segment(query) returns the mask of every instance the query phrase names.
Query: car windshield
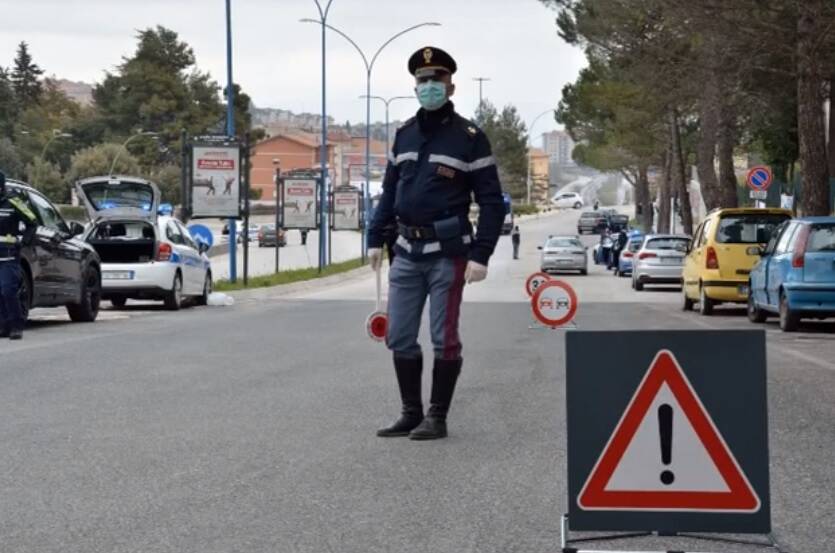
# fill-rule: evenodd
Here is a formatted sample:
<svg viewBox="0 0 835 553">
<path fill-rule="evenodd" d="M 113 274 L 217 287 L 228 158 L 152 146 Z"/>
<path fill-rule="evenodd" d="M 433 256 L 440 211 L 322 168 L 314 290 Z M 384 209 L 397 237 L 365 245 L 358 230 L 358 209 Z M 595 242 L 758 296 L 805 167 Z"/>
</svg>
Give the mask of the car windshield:
<svg viewBox="0 0 835 553">
<path fill-rule="evenodd" d="M 689 240 L 685 238 L 657 238 L 648 240 L 645 249 L 658 250 L 667 250 L 686 251 L 689 241 Z"/>
<path fill-rule="evenodd" d="M 627 250 L 631 252 L 636 252 L 641 249 L 642 240 L 638 240 L 640 241 L 630 241 L 627 245 Z"/>
<path fill-rule="evenodd" d="M 806 251 L 809 252 L 835 251 L 835 224 L 828 224 L 824 225 L 813 225 L 807 245 Z"/>
<path fill-rule="evenodd" d="M 724 244 L 764 244 L 768 242 L 774 229 L 790 217 L 780 214 L 742 214 L 721 217 L 716 236 L 716 242 Z"/>
<path fill-rule="evenodd" d="M 551 238 L 546 245 L 547 248 L 563 248 L 572 247 L 583 248 L 582 243 L 578 239 L 574 238 Z"/>
<path fill-rule="evenodd" d="M 150 187 L 133 183 L 112 183 L 106 181 L 102 182 L 84 184 L 84 192 L 94 209 L 99 210 L 122 208 L 136 208 L 149 211 L 153 200 L 153 193 Z"/>
</svg>

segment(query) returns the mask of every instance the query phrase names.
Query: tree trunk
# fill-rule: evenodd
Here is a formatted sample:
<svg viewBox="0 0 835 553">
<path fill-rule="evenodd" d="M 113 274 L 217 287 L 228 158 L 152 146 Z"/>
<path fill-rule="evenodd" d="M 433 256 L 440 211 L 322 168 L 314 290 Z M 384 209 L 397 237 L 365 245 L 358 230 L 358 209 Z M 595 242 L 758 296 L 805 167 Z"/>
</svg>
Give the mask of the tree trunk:
<svg viewBox="0 0 835 553">
<path fill-rule="evenodd" d="M 635 185 L 635 201 L 637 218 L 644 232 L 648 233 L 652 231 L 653 217 L 653 209 L 650 194 L 648 175 L 647 176 L 648 168 L 645 164 L 638 167 L 638 173 Z"/>
<path fill-rule="evenodd" d="M 665 156 L 664 170 L 658 192 L 658 206 L 659 210 L 657 228 L 658 233 L 670 233 L 671 196 L 673 165 L 670 145 L 668 144 L 667 150 Z"/>
<path fill-rule="evenodd" d="M 820 66 L 822 54 L 815 48 L 820 39 L 820 26 L 829 23 L 820 19 L 820 0 L 799 2 L 797 53 L 799 157 L 802 171 L 801 198 L 802 214 L 814 216 L 821 215 L 829 215 L 829 177 L 822 104 L 823 100 L 823 80 Z"/>
<path fill-rule="evenodd" d="M 720 206 L 719 187 L 714 163 L 716 150 L 716 143 L 719 125 L 719 117 L 718 108 L 719 98 L 717 77 L 713 73 L 703 85 L 699 101 L 699 113 L 700 123 L 696 155 L 697 159 L 697 172 L 700 184 L 701 193 L 708 212 Z"/>
<path fill-rule="evenodd" d="M 737 190 L 738 184 L 735 172 L 733 155 L 736 141 L 735 117 L 732 116 L 730 108 L 724 107 L 720 111 L 720 119 L 718 139 L 719 174 L 719 195 L 720 207 L 729 208 L 738 207 L 738 195 Z"/>
<path fill-rule="evenodd" d="M 672 170 L 674 187 L 678 195 L 683 229 L 684 233 L 692 235 L 693 229 L 693 221 L 686 167 L 681 141 L 681 136 L 677 113 L 675 109 L 671 109 L 669 114 L 670 122 L 671 142 L 673 158 Z"/>
</svg>

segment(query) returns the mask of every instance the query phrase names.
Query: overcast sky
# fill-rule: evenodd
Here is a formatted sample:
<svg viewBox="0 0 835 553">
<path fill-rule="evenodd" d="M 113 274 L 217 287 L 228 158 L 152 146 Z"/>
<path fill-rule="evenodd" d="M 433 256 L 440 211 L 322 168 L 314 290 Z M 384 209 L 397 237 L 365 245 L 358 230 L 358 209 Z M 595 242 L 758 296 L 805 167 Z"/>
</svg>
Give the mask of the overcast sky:
<svg viewBox="0 0 835 553">
<path fill-rule="evenodd" d="M 456 105 L 463 115 L 470 116 L 478 103 L 478 86 L 473 77 L 490 77 L 484 85 L 484 97 L 501 106 L 511 102 L 518 107 L 528 125 L 536 115 L 558 104 L 561 87 L 575 78 L 584 61 L 581 52 L 564 44 L 556 35 L 555 13 L 543 7 L 538 0 L 334 0 L 327 22 L 351 36 L 369 55 L 392 35 L 414 24 L 435 20 L 443 26 L 422 28 L 400 37 L 383 51 L 373 71 L 372 94 L 385 96 L 412 95 L 413 82 L 405 67 L 409 54 L 424 45 L 435 45 L 448 51 L 458 62 Z M 27 40 L 36 62 L 50 74 L 73 80 L 95 82 L 135 50 L 135 30 L 157 25 L 169 26 L 194 48 L 199 67 L 219 81 L 225 81 L 225 13 L 223 0 L 0 0 L 0 65 L 10 66 L 17 42 Z M 300 18 L 319 16 L 313 0 L 233 0 L 234 66 L 235 78 L 258 106 L 319 113 L 321 104 L 320 26 L 298 22 Z M 365 121 L 365 106 L 358 96 L 365 93 L 365 71 L 359 56 L 343 38 L 331 32 L 328 37 L 328 113 L 341 123 Z M 392 104 L 392 119 L 406 119 L 416 110 L 417 103 L 406 99 Z M 558 127 L 551 117 L 541 117 L 534 130 L 536 135 Z M 382 120 L 385 114 L 381 103 L 372 104 L 372 120 Z"/>
</svg>

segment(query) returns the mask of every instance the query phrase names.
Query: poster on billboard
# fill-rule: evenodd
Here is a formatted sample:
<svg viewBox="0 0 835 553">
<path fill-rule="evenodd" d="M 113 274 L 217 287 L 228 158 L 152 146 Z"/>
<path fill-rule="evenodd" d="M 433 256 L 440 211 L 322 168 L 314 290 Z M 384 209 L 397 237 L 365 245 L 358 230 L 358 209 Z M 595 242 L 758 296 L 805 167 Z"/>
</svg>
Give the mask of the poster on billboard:
<svg viewBox="0 0 835 553">
<path fill-rule="evenodd" d="M 240 218 L 240 180 L 241 174 L 240 159 L 241 155 L 239 145 L 193 145 L 192 152 L 191 190 L 191 218 L 225 217 Z"/>
<path fill-rule="evenodd" d="M 360 194 L 358 190 L 351 189 L 349 190 L 335 191 L 333 195 L 333 213 L 332 226 L 333 230 L 360 230 Z"/>
<path fill-rule="evenodd" d="M 287 229 L 315 229 L 317 225 L 317 203 L 316 199 L 317 183 L 316 179 L 285 179 L 282 186 L 282 207 L 283 227 Z"/>
</svg>

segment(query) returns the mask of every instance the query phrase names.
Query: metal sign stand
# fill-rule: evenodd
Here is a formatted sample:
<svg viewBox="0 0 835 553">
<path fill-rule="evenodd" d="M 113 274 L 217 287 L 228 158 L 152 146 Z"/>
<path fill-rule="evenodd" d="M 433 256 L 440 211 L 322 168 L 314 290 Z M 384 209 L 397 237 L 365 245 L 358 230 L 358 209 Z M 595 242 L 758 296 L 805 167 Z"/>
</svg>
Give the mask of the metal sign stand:
<svg viewBox="0 0 835 553">
<path fill-rule="evenodd" d="M 587 543 L 654 536 L 661 537 L 675 537 L 720 543 L 724 543 L 748 546 L 759 548 L 771 549 L 776 553 L 786 553 L 778 543 L 773 533 L 765 535 L 767 541 L 758 541 L 690 533 L 664 532 L 633 532 L 585 537 L 571 538 L 568 522 L 568 514 L 562 514 L 560 528 L 560 545 L 562 553 L 671 553 L 672 550 L 667 549 L 658 551 L 614 550 L 605 550 L 583 549 L 569 546 L 573 544 Z M 698 553 L 691 551 L 673 550 L 679 553 Z"/>
</svg>

